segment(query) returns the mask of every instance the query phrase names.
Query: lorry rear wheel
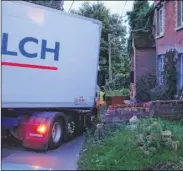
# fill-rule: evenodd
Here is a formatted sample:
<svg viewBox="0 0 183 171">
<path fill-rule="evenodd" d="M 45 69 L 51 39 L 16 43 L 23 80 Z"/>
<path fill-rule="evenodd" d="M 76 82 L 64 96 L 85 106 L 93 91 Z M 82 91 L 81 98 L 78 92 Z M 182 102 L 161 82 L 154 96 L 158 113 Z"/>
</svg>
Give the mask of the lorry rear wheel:
<svg viewBox="0 0 183 171">
<path fill-rule="evenodd" d="M 49 149 L 54 149 L 60 146 L 63 141 L 64 137 L 64 127 L 63 120 L 60 118 L 58 118 L 54 120 L 51 125 L 49 133 L 49 144 L 48 142 Z"/>
<path fill-rule="evenodd" d="M 20 141 L 24 140 L 23 139 L 23 137 L 21 137 L 18 133 L 19 129 L 16 127 L 12 127 L 14 128 L 9 129 L 9 131 L 11 135 L 11 136 Z"/>
</svg>

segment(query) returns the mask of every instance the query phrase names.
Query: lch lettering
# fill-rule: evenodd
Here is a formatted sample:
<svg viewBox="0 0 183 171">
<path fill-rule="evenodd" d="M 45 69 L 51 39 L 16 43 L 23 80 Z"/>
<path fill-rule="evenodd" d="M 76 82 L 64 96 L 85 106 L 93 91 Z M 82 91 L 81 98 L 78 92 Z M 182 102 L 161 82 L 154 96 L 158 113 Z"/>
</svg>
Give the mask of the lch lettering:
<svg viewBox="0 0 183 171">
<path fill-rule="evenodd" d="M 20 41 L 18 45 L 19 49 L 19 52 L 24 56 L 28 58 L 35 58 L 39 55 L 38 54 L 37 52 L 30 52 L 26 51 L 25 46 L 26 44 L 31 42 L 32 43 L 39 44 L 39 40 L 33 37 L 26 37 L 21 40 Z M 54 60 L 57 61 L 59 60 L 59 56 L 60 44 L 59 42 L 55 42 L 55 47 L 53 48 L 48 48 L 47 45 L 47 40 L 44 40 L 44 38 L 41 42 L 41 48 L 40 52 L 41 56 L 40 59 L 46 59 L 46 56 L 47 52 L 55 54 L 54 55 Z M 2 45 L 1 49 L 2 55 L 18 56 L 18 52 L 17 51 L 13 51 L 8 48 L 8 45 L 9 37 L 8 33 L 3 33 L 2 36 Z"/>
</svg>

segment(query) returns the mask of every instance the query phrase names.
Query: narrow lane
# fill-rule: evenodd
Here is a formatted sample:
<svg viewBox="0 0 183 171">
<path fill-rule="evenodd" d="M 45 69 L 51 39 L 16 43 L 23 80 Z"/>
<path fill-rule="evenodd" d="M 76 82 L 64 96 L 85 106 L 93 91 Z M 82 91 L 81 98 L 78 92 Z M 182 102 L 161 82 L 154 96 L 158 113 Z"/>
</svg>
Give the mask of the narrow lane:
<svg viewBox="0 0 183 171">
<path fill-rule="evenodd" d="M 11 146 L 7 144 L 3 144 L 2 147 L 2 170 L 26 170 L 24 169 L 31 170 L 76 170 L 77 168 L 77 162 L 79 158 L 79 153 L 83 143 L 83 136 L 80 136 L 67 143 L 63 144 L 60 148 L 50 151 L 44 152 L 39 152 L 29 151 L 21 147 L 20 144 L 16 144 L 13 146 Z"/>
</svg>

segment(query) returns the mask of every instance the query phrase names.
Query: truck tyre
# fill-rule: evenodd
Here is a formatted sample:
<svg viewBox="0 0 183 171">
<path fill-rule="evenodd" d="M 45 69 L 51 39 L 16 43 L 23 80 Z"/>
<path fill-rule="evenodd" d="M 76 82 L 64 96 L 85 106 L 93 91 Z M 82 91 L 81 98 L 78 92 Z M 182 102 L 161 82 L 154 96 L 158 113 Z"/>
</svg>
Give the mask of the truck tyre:
<svg viewBox="0 0 183 171">
<path fill-rule="evenodd" d="M 9 131 L 11 135 L 11 136 L 20 141 L 24 140 L 23 139 L 23 137 L 20 137 L 18 134 L 18 128 L 16 127 L 12 127 L 14 128 L 9 129 Z"/>
<path fill-rule="evenodd" d="M 64 123 L 62 119 L 60 118 L 56 118 L 52 123 L 50 127 L 49 134 L 49 138 L 48 145 L 49 149 L 54 149 L 59 147 L 63 141 L 64 139 Z"/>
</svg>

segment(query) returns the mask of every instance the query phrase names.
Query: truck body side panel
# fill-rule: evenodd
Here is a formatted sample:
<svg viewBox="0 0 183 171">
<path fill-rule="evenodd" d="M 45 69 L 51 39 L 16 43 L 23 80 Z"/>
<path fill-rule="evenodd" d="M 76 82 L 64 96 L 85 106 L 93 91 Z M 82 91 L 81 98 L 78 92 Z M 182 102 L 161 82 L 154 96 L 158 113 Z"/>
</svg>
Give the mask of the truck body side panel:
<svg viewBox="0 0 183 171">
<path fill-rule="evenodd" d="M 98 66 L 101 28 L 101 23 L 98 21 L 72 15 L 67 13 L 28 3 L 3 1 L 2 4 L 2 84 L 2 108 L 48 108 L 65 107 L 69 108 L 92 107 L 94 102 L 96 86 Z"/>
</svg>

